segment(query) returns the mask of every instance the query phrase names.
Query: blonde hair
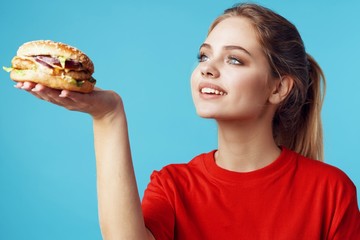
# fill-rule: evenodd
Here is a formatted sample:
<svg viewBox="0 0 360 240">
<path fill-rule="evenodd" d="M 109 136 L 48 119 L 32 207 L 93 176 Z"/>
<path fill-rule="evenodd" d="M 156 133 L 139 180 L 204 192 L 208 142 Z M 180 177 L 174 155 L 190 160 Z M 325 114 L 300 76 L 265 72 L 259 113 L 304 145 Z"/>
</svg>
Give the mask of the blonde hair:
<svg viewBox="0 0 360 240">
<path fill-rule="evenodd" d="M 317 159 L 322 161 L 324 156 L 323 149 L 323 137 L 321 117 L 321 111 L 325 90 L 325 77 L 320 67 L 317 63 L 305 50 L 304 44 L 298 31 L 295 26 L 286 19 L 269 9 L 255 4 L 240 4 L 226 10 L 223 15 L 219 16 L 210 27 L 209 34 L 218 23 L 227 18 L 232 17 L 244 17 L 248 19 L 257 31 L 258 39 L 268 60 L 274 77 L 291 76 L 294 81 L 294 85 L 291 91 L 287 97 L 279 106 L 274 116 L 273 123 L 273 130 L 274 138 L 276 143 L 310 158 Z"/>
</svg>

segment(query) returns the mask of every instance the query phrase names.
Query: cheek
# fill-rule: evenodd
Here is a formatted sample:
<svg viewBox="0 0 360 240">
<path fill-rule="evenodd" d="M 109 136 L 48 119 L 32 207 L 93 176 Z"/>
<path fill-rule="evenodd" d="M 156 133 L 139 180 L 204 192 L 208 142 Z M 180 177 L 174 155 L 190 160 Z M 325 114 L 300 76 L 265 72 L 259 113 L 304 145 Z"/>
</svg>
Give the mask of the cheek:
<svg viewBox="0 0 360 240">
<path fill-rule="evenodd" d="M 247 100 L 246 102 L 251 103 L 251 102 L 256 103 L 263 103 L 268 98 L 269 94 L 269 89 L 267 76 L 258 74 L 247 74 L 247 73 L 242 75 L 235 78 L 231 78 L 231 79 L 235 79 L 237 80 L 233 81 L 232 87 L 237 90 L 238 99 Z"/>
<path fill-rule="evenodd" d="M 195 90 L 197 93 L 196 87 L 197 89 L 197 85 L 198 79 L 197 81 L 198 77 L 198 73 L 199 75 L 197 68 L 192 72 L 190 79 L 190 85 L 192 94 L 194 94 Z"/>
</svg>

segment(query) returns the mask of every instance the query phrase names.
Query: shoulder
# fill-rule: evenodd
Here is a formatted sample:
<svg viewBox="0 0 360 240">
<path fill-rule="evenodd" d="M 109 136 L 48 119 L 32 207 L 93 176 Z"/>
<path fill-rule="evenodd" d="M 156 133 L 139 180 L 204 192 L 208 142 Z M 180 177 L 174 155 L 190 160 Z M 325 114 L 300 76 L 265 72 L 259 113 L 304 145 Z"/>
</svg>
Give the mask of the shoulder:
<svg viewBox="0 0 360 240">
<path fill-rule="evenodd" d="M 346 174 L 340 169 L 330 164 L 311 159 L 298 155 L 297 162 L 298 171 L 302 177 L 298 182 L 302 181 L 304 192 L 302 192 L 302 197 L 306 196 L 306 191 L 309 194 L 307 196 L 315 200 L 313 206 L 316 206 L 316 203 L 324 203 L 323 208 L 326 213 L 322 216 L 328 216 L 328 219 L 331 224 L 329 227 L 329 239 L 359 239 L 354 236 L 358 236 L 360 228 L 358 203 L 356 190 L 356 186 Z"/>
<path fill-rule="evenodd" d="M 192 158 L 189 162 L 185 163 L 170 164 L 165 166 L 161 169 L 153 172 L 151 176 L 151 180 L 157 178 L 162 181 L 172 182 L 189 181 L 188 179 L 199 178 L 199 176 L 204 174 L 204 162 L 205 158 L 209 157 L 214 151 L 206 153 L 202 153 Z"/>
<path fill-rule="evenodd" d="M 342 170 L 337 167 L 324 162 L 305 157 L 297 153 L 293 153 L 296 159 L 296 163 L 297 173 L 302 177 L 305 182 L 309 182 L 323 186 L 325 185 L 330 187 L 333 189 L 346 189 L 354 193 L 357 191 L 354 184 L 348 176 Z"/>
<path fill-rule="evenodd" d="M 165 166 L 160 170 L 158 171 L 153 171 L 156 173 L 160 175 L 166 176 L 170 176 L 176 174 L 186 173 L 190 171 L 192 172 L 195 171 L 201 171 L 203 167 L 204 159 L 208 157 L 209 155 L 213 154 L 214 151 L 213 151 L 206 153 L 202 153 L 194 157 L 189 161 L 185 163 L 170 164 Z"/>
<path fill-rule="evenodd" d="M 309 172 L 309 175 L 313 175 L 314 177 L 318 176 L 324 178 L 324 177 L 332 179 L 342 180 L 346 180 L 349 178 L 348 177 L 342 170 L 337 167 L 322 161 L 311 159 L 295 153 L 298 157 L 297 156 L 298 162 L 298 166 L 300 170 L 307 171 Z"/>
</svg>

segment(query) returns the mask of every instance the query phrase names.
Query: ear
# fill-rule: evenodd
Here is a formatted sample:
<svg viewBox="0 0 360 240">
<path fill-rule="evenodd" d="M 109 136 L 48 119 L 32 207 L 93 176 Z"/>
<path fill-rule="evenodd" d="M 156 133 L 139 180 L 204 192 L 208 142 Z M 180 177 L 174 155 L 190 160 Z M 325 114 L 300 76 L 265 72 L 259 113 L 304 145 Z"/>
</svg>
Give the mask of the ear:
<svg viewBox="0 0 360 240">
<path fill-rule="evenodd" d="M 293 87 L 294 83 L 293 77 L 285 75 L 287 76 L 283 76 L 279 79 L 274 81 L 276 82 L 273 85 L 272 90 L 269 97 L 269 102 L 272 104 L 276 105 L 282 102 L 288 95 Z"/>
</svg>

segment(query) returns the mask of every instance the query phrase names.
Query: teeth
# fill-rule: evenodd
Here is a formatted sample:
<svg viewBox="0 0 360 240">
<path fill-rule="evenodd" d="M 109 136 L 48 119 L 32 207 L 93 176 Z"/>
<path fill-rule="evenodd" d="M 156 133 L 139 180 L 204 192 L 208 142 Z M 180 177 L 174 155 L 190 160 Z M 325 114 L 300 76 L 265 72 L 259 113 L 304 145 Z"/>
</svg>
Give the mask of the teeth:
<svg viewBox="0 0 360 240">
<path fill-rule="evenodd" d="M 201 91 L 201 93 L 213 94 L 220 95 L 225 95 L 227 94 L 223 92 L 215 89 L 209 88 L 202 88 Z"/>
</svg>

